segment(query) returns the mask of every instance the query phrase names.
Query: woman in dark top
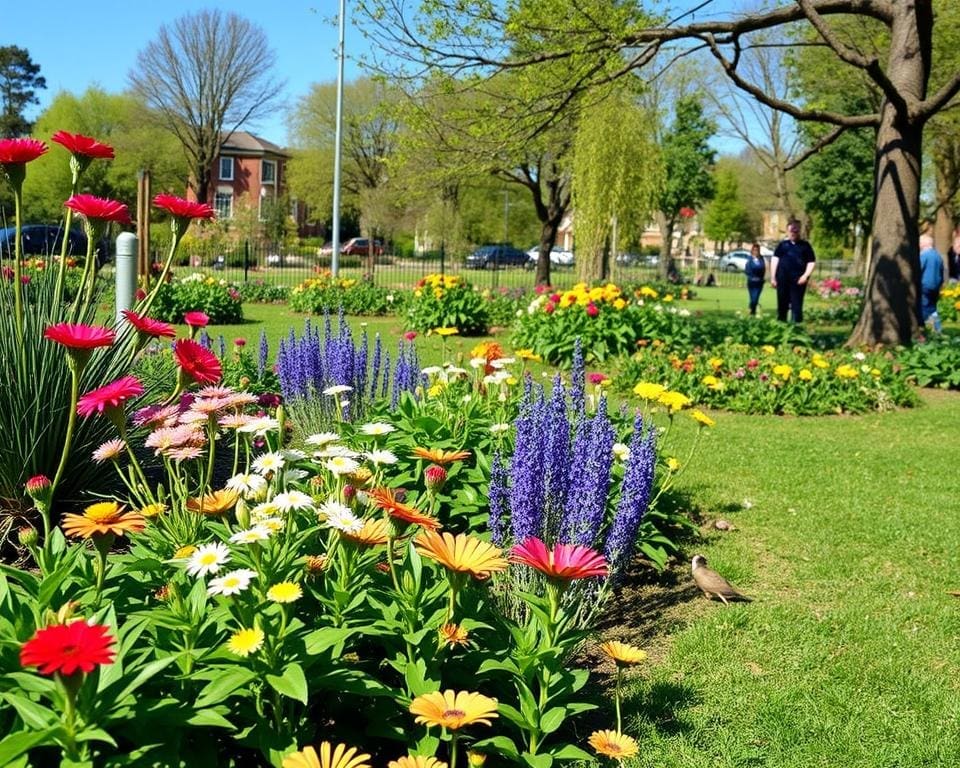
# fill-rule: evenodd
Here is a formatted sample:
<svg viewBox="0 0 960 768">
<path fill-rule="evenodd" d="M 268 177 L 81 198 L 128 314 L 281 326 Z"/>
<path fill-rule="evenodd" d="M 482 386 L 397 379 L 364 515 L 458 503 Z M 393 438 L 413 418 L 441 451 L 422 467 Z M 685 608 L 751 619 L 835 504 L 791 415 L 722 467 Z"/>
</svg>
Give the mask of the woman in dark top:
<svg viewBox="0 0 960 768">
<path fill-rule="evenodd" d="M 747 285 L 749 297 L 749 307 L 751 315 L 755 315 L 765 280 L 766 267 L 764 259 L 760 254 L 760 244 L 754 243 L 751 248 L 751 255 L 745 265 L 744 270 L 747 277 Z"/>
</svg>

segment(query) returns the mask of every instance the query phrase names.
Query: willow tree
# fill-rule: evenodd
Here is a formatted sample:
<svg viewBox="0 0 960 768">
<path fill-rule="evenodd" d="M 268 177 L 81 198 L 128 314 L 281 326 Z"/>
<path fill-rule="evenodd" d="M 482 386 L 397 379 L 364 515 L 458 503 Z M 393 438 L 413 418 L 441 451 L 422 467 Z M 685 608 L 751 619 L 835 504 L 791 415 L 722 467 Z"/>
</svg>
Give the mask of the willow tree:
<svg viewBox="0 0 960 768">
<path fill-rule="evenodd" d="M 651 215 L 664 182 L 660 153 L 650 130 L 651 116 L 637 104 L 631 93 L 616 87 L 604 98 L 582 114 L 576 132 L 573 155 L 573 198 L 579 279 L 589 283 L 610 278 L 610 254 L 615 252 L 621 235 L 640 235 Z"/>
</svg>

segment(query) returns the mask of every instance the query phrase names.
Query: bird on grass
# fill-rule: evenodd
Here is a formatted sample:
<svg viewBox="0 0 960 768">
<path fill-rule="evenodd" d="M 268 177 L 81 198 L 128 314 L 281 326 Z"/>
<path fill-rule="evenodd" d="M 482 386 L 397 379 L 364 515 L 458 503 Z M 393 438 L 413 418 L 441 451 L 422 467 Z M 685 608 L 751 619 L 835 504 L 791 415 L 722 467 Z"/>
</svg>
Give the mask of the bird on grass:
<svg viewBox="0 0 960 768">
<path fill-rule="evenodd" d="M 707 559 L 700 554 L 693 556 L 691 565 L 693 578 L 697 586 L 708 599 L 716 598 L 726 604 L 731 601 L 751 602 L 751 598 L 744 595 L 737 590 L 724 578 L 715 571 L 707 567 Z"/>
</svg>

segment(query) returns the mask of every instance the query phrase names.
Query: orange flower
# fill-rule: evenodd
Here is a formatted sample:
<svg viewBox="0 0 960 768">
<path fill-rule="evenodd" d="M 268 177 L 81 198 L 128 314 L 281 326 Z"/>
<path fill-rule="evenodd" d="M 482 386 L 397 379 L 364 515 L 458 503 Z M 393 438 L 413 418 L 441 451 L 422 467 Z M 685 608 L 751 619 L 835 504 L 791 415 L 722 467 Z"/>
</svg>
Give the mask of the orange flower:
<svg viewBox="0 0 960 768">
<path fill-rule="evenodd" d="M 387 522 L 382 519 L 367 519 L 363 521 L 363 526 L 360 531 L 356 533 L 352 533 L 341 531 L 341 537 L 355 543 L 365 546 L 379 546 L 387 543 L 388 537 L 388 529 Z"/>
<path fill-rule="evenodd" d="M 460 573 L 468 573 L 478 579 L 487 579 L 492 573 L 504 571 L 508 566 L 508 561 L 503 557 L 500 549 L 478 538 L 464 534 L 453 535 L 449 533 L 440 534 L 429 530 L 424 530 L 415 538 L 414 543 L 418 552 L 438 562 L 449 570 Z"/>
<path fill-rule="evenodd" d="M 348 747 L 343 744 L 338 744 L 334 748 L 329 741 L 320 743 L 319 753 L 312 747 L 308 746 L 301 751 L 295 752 L 285 757 L 282 762 L 282 768 L 371 768 L 367 761 L 371 758 L 369 754 L 358 754 L 359 750 L 354 747 Z"/>
<path fill-rule="evenodd" d="M 413 756 L 404 756 L 396 760 L 393 760 L 388 763 L 388 768 L 447 768 L 447 763 L 439 760 L 435 757 L 431 756 L 427 757 L 418 755 Z"/>
<path fill-rule="evenodd" d="M 420 458 L 443 466 L 467 459 L 471 455 L 470 451 L 445 451 L 441 449 L 431 449 L 415 447 L 411 455 L 416 458 Z"/>
<path fill-rule="evenodd" d="M 637 754 L 639 750 L 636 740 L 629 736 L 612 730 L 601 730 L 593 732 L 588 740 L 589 745 L 599 754 L 618 760 L 622 760 Z"/>
<path fill-rule="evenodd" d="M 442 626 L 439 631 L 441 643 L 450 646 L 460 645 L 465 646 L 469 643 L 469 631 L 460 625 L 452 623 L 449 623 Z"/>
<path fill-rule="evenodd" d="M 239 498 L 239 494 L 235 491 L 223 489 L 205 495 L 201 498 L 191 498 L 187 500 L 186 505 L 188 510 L 211 516 L 220 515 L 231 509 L 236 503 Z"/>
<path fill-rule="evenodd" d="M 375 505 L 388 512 L 391 517 L 408 523 L 420 525 L 424 528 L 433 529 L 438 529 L 440 525 L 439 521 L 432 517 L 424 514 L 413 507 L 398 501 L 392 489 L 382 487 L 368 491 L 368 496 Z"/>
<path fill-rule="evenodd" d="M 110 534 L 117 536 L 121 536 L 128 532 L 139 532 L 145 528 L 145 519 L 141 514 L 134 512 L 124 512 L 121 506 L 115 502 L 100 502 L 87 507 L 82 515 L 72 514 L 64 515 L 62 526 L 66 535 L 85 539 Z"/>
<path fill-rule="evenodd" d="M 497 700 L 475 692 L 462 691 L 458 692 L 449 689 L 444 692 L 436 691 L 416 697 L 411 703 L 409 711 L 417 716 L 415 722 L 430 725 L 438 725 L 453 730 L 457 730 L 466 725 L 477 723 L 491 725 L 490 718 L 497 718 Z"/>
<path fill-rule="evenodd" d="M 601 650 L 616 663 L 618 667 L 637 664 L 647 659 L 647 654 L 643 650 L 632 645 L 616 641 L 609 641 L 604 643 L 600 646 Z"/>
</svg>

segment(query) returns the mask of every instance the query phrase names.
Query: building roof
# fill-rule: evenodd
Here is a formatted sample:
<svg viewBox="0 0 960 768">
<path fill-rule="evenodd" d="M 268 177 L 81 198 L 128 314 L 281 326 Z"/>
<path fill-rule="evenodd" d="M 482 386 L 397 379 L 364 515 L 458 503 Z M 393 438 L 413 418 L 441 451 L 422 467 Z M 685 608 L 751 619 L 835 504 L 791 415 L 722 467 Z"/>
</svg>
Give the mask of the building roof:
<svg viewBox="0 0 960 768">
<path fill-rule="evenodd" d="M 220 151 L 223 155 L 227 153 L 237 155 L 258 156 L 269 154 L 289 158 L 291 155 L 279 146 L 245 131 L 235 131 L 231 133 L 223 132 L 223 138 Z"/>
</svg>

